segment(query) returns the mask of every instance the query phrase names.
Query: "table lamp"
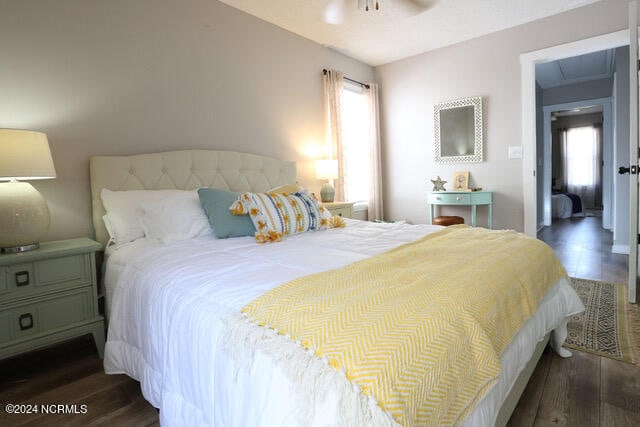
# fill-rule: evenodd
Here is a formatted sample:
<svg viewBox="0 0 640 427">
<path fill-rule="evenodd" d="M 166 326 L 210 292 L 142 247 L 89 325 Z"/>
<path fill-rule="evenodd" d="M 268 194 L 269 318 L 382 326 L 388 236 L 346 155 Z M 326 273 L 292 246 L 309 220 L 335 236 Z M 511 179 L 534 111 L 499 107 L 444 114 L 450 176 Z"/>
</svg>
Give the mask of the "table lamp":
<svg viewBox="0 0 640 427">
<path fill-rule="evenodd" d="M 26 130 L 6 129 L 0 129 L 0 252 L 22 252 L 38 248 L 40 239 L 47 233 L 50 221 L 49 209 L 42 195 L 29 183 L 24 181 L 55 178 L 56 174 L 49 147 L 47 137 L 44 133 Z"/>
<path fill-rule="evenodd" d="M 323 184 L 320 193 L 322 203 L 334 202 L 335 191 L 333 187 L 333 180 L 338 177 L 338 161 L 334 159 L 320 159 L 316 161 L 316 177 L 319 179 L 325 179 L 329 181 Z"/>
</svg>

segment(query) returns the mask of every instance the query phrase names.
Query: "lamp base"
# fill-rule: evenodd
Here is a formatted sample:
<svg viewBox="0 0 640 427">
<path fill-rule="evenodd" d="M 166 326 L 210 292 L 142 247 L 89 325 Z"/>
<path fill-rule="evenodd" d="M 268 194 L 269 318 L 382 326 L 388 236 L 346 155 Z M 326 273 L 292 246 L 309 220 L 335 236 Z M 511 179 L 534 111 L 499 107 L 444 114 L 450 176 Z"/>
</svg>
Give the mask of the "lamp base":
<svg viewBox="0 0 640 427">
<path fill-rule="evenodd" d="M 12 181 L 0 183 L 0 246 L 3 252 L 22 252 L 28 250 L 35 249 L 40 241 L 48 231 L 50 220 L 49 210 L 43 197 L 30 183 Z"/>
<path fill-rule="evenodd" d="M 32 244 L 10 247 L 4 247 L 0 248 L 0 253 L 18 253 L 25 252 L 39 248 L 39 243 L 32 243 Z"/>
<path fill-rule="evenodd" d="M 322 185 L 320 193 L 322 203 L 330 203 L 334 201 L 335 193 L 334 187 L 327 183 L 326 183 Z"/>
</svg>

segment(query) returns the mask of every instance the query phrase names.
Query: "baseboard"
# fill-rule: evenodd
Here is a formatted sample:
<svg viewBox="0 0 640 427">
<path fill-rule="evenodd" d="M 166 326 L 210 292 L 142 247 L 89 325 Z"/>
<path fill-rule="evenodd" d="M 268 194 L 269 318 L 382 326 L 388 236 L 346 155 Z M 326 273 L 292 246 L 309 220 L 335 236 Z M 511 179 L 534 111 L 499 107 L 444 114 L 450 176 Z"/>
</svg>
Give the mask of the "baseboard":
<svg viewBox="0 0 640 427">
<path fill-rule="evenodd" d="M 629 245 L 612 245 L 611 251 L 612 253 L 621 254 L 626 254 L 628 255 L 630 253 L 630 249 Z"/>
</svg>

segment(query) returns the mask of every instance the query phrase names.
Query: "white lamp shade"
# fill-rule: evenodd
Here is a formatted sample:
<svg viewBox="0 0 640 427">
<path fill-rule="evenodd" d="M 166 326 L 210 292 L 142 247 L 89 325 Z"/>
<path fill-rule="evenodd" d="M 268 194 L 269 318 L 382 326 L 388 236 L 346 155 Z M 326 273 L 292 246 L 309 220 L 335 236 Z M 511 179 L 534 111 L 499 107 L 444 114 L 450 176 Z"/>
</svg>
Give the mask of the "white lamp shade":
<svg viewBox="0 0 640 427">
<path fill-rule="evenodd" d="M 334 159 L 320 159 L 316 161 L 316 177 L 319 179 L 334 179 L 338 178 L 338 161 Z"/>
<path fill-rule="evenodd" d="M 16 179 L 17 180 L 25 180 L 46 179 L 55 178 L 56 174 L 46 134 L 39 132 L 25 130 L 9 129 L 0 129 L 0 181 Z"/>
</svg>

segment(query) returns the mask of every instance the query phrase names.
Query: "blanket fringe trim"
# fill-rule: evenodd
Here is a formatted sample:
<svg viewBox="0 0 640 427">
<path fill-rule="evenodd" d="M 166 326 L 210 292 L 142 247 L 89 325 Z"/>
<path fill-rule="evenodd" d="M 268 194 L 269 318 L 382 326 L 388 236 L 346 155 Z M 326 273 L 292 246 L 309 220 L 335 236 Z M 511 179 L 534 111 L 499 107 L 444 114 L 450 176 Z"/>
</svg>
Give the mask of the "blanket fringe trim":
<svg viewBox="0 0 640 427">
<path fill-rule="evenodd" d="M 303 404 L 296 407 L 295 418 L 301 421 L 301 425 L 314 417 L 314 411 L 316 400 L 328 395 L 336 396 L 340 420 L 344 425 L 357 426 L 398 426 L 392 416 L 381 408 L 374 397 L 365 395 L 357 384 L 347 378 L 344 369 L 336 369 L 331 366 L 327 358 L 318 356 L 314 350 L 305 348 L 299 341 L 294 341 L 290 336 L 281 334 L 267 325 L 263 327 L 251 322 L 243 313 L 233 313 L 224 318 L 227 327 L 223 340 L 223 347 L 235 361 L 237 369 L 244 369 L 250 372 L 257 350 L 267 355 L 288 375 L 294 387 L 294 391 Z"/>
</svg>

